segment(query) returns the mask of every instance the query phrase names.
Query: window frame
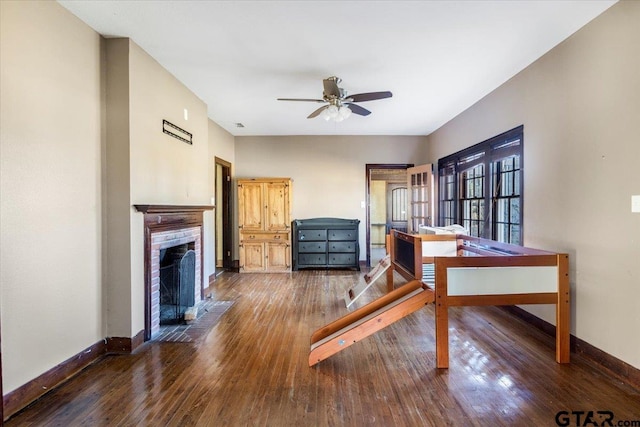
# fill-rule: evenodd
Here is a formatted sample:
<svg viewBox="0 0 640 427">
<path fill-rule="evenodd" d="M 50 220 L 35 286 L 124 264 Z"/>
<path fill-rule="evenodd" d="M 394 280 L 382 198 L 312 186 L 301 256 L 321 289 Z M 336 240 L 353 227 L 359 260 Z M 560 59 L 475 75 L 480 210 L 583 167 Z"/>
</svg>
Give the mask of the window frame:
<svg viewBox="0 0 640 427">
<path fill-rule="evenodd" d="M 507 242 L 519 245 L 523 245 L 524 167 L 523 157 L 524 125 L 515 128 L 438 160 L 438 175 L 437 179 L 438 191 L 438 224 L 443 227 L 454 223 L 465 225 L 462 217 L 464 204 L 483 205 L 481 218 L 467 218 L 466 221 L 475 221 L 478 226 L 469 234 L 504 242 L 498 234 L 506 225 L 508 232 Z M 515 206 L 511 200 L 517 199 L 517 223 L 513 221 L 510 210 L 507 222 L 497 216 L 499 200 L 509 199 L 509 207 Z M 472 191 L 474 197 L 464 197 L 463 191 L 471 189 L 466 184 L 473 182 L 477 187 L 478 179 L 475 174 L 482 164 L 483 171 L 481 186 L 483 193 L 480 198 L 476 192 L 477 188 Z M 510 187 L 514 193 L 507 195 L 499 193 L 503 189 L 502 178 L 506 176 L 514 176 L 513 181 L 518 185 Z M 503 166 L 504 160 L 518 156 L 517 167 L 512 171 L 500 171 L 498 165 Z M 514 227 L 518 228 L 517 238 L 512 234 Z M 496 176 L 501 177 L 496 183 Z"/>
</svg>

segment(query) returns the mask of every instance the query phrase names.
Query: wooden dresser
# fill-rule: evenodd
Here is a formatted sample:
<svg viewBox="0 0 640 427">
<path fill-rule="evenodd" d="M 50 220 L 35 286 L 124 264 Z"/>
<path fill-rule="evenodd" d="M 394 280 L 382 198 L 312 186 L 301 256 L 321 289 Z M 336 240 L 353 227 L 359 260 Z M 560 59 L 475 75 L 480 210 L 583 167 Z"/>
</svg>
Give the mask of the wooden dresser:
<svg viewBox="0 0 640 427">
<path fill-rule="evenodd" d="M 311 219 L 294 220 L 292 224 L 293 234 L 293 270 L 304 268 L 353 268 L 359 270 L 359 241 L 358 230 L 360 221 L 355 219 L 323 218 L 315 218 Z"/>
<path fill-rule="evenodd" d="M 240 272 L 284 272 L 291 271 L 291 233 L 290 214 L 292 182 L 290 178 L 255 178 L 251 179 L 238 179 L 239 242 Z"/>
</svg>

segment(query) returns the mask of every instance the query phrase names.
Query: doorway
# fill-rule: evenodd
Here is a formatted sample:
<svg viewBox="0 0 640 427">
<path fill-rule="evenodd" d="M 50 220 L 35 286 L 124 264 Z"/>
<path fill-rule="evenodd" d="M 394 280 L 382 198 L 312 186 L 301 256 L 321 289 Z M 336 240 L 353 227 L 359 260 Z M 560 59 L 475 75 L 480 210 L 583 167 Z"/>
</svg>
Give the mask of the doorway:
<svg viewBox="0 0 640 427">
<path fill-rule="evenodd" d="M 412 164 L 366 164 L 366 181 L 367 185 L 366 192 L 366 265 L 370 267 L 384 257 L 386 253 L 385 238 L 391 228 L 407 231 L 408 209 L 407 170 Z"/>
<path fill-rule="evenodd" d="M 231 191 L 231 163 L 217 157 L 215 157 L 215 232 L 216 276 L 222 272 L 233 268 L 232 253 L 233 249 L 232 244 L 232 214 Z"/>
</svg>

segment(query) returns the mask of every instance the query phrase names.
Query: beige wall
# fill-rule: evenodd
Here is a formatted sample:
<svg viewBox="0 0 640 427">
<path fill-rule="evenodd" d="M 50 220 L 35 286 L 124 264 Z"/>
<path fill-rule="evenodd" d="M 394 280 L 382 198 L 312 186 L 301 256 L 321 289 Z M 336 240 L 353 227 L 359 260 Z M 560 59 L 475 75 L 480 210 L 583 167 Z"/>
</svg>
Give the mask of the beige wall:
<svg viewBox="0 0 640 427">
<path fill-rule="evenodd" d="M 235 140 L 234 136 L 227 132 L 227 131 L 211 120 L 208 121 L 209 127 L 208 127 L 210 146 L 212 151 L 210 156 L 211 160 L 217 157 L 232 164 L 232 174 L 233 172 L 233 166 L 235 162 Z"/>
<path fill-rule="evenodd" d="M 640 178 L 638 174 L 640 159 L 640 27 L 640 2 L 622 1 L 617 4 L 481 101 L 429 136 L 430 158 L 434 160 L 524 123 L 524 245 L 569 253 L 571 261 L 572 312 L 572 331 L 577 337 L 640 369 L 640 342 L 637 338 L 640 327 L 640 214 L 631 212 L 631 196 L 640 194 Z M 528 307 L 531 311 L 555 324 L 550 308 Z"/>
<path fill-rule="evenodd" d="M 138 46 L 130 40 L 129 71 L 130 139 L 130 183 L 131 199 L 130 204 L 160 204 L 209 205 L 214 194 L 213 181 L 213 162 L 210 156 L 210 144 L 208 134 L 207 106 L 203 102 Z M 126 331 L 109 331 L 114 336 L 132 336 L 144 329 L 144 248 L 143 215 L 131 208 L 131 329 Z M 212 254 L 207 251 L 213 248 L 207 243 L 213 239 L 213 212 L 206 212 L 204 220 L 204 280 L 209 277 Z M 193 145 L 188 144 L 161 132 L 163 118 L 193 134 Z M 184 109 L 188 110 L 188 121 L 184 117 Z"/>
<path fill-rule="evenodd" d="M 0 230 L 0 283 L 2 327 L 2 361 L 4 392 L 9 392 L 104 338 L 102 283 L 102 142 L 103 87 L 101 81 L 101 37 L 55 2 L 22 2 L 0 1 L 0 137 L 1 145 L 0 168 L 1 213 Z"/>
<path fill-rule="evenodd" d="M 365 165 L 369 163 L 390 164 L 420 163 L 426 158 L 425 147 L 426 137 L 410 136 L 284 136 L 280 137 L 235 137 L 236 177 L 291 177 L 293 181 L 292 206 L 292 219 L 299 219 L 322 217 L 336 217 L 360 220 L 360 257 L 363 261 L 366 255 L 365 216 L 365 209 L 361 207 L 361 201 L 365 201 L 366 187 Z"/>
<path fill-rule="evenodd" d="M 128 39 L 109 39 L 104 41 L 106 56 L 106 71 L 104 79 L 106 83 L 106 158 L 105 162 L 106 188 L 106 207 L 104 214 L 106 225 L 105 233 L 104 282 L 103 291 L 106 297 L 106 336 L 130 337 L 131 321 L 131 273 L 132 267 L 130 238 L 131 230 L 130 212 L 131 208 L 130 163 L 130 141 L 129 70 L 129 54 L 130 44 Z"/>
<path fill-rule="evenodd" d="M 227 155 L 233 152 L 233 137 L 218 130 L 210 140 L 206 105 L 129 39 L 104 39 L 55 2 L 43 1 L 24 2 L 2 1 L 0 5 L 1 28 L 1 162 L 2 228 L 0 254 L 3 392 L 8 393 L 106 337 L 131 337 L 144 329 L 143 215 L 134 211 L 131 204 L 210 204 L 213 193 L 213 158 L 219 150 Z M 207 212 L 204 219 L 204 279 L 214 271 L 213 212 Z M 192 146 L 161 133 L 162 119 L 167 119 L 194 134 Z M 185 107 L 190 118 L 184 119 Z"/>
</svg>

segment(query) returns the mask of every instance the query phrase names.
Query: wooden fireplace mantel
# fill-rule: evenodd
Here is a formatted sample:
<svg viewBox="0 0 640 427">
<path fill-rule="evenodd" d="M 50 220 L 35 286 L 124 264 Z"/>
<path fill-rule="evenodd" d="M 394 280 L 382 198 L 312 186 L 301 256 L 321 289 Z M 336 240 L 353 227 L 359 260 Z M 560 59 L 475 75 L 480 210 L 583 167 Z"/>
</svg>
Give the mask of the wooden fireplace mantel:
<svg viewBox="0 0 640 427">
<path fill-rule="evenodd" d="M 134 206 L 138 212 L 141 212 L 145 214 L 168 213 L 196 212 L 202 212 L 208 210 L 213 210 L 215 206 L 209 205 L 161 205 L 141 204 L 137 204 L 132 206 Z"/>
<path fill-rule="evenodd" d="M 137 211 L 144 213 L 144 221 L 147 231 L 153 229 L 160 232 L 159 228 L 164 229 L 172 229 L 190 226 L 201 226 L 203 221 L 203 213 L 207 210 L 213 210 L 215 206 L 207 205 L 133 205 Z"/>
</svg>

